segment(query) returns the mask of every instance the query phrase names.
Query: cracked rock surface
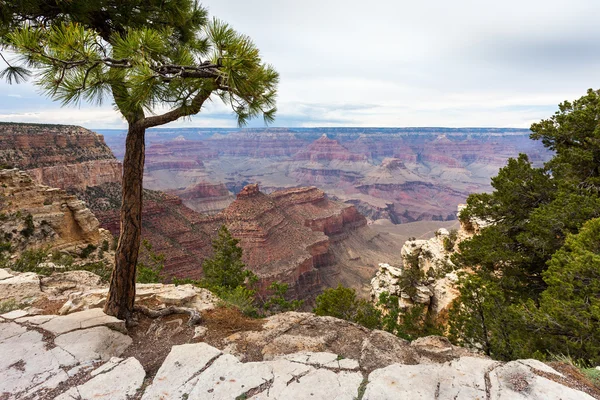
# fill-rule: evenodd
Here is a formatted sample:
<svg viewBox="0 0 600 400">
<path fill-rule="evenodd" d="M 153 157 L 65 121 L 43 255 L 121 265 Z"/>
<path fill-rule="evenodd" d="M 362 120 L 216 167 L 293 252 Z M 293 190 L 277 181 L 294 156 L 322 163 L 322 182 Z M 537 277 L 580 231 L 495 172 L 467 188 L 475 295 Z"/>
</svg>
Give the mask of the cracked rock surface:
<svg viewBox="0 0 600 400">
<path fill-rule="evenodd" d="M 100 309 L 90 309 L 66 315 L 30 315 L 23 309 L 0 315 L 0 399 L 113 400 L 224 399 L 341 400 L 431 399 L 451 399 L 510 400 L 516 399 L 579 400 L 594 399 L 590 395 L 560 383 L 564 376 L 546 364 L 535 360 L 521 360 L 505 363 L 474 355 L 451 345 L 444 337 L 427 337 L 409 343 L 383 331 L 371 331 L 345 321 L 303 313 L 283 313 L 267 319 L 261 330 L 240 332 L 225 339 L 221 350 L 204 342 L 189 343 L 173 346 L 154 371 L 147 374 L 135 353 L 121 356 L 132 343 L 121 321 L 106 315 Z M 248 360 L 237 345 L 243 340 L 250 347 L 255 345 L 261 358 Z"/>
</svg>

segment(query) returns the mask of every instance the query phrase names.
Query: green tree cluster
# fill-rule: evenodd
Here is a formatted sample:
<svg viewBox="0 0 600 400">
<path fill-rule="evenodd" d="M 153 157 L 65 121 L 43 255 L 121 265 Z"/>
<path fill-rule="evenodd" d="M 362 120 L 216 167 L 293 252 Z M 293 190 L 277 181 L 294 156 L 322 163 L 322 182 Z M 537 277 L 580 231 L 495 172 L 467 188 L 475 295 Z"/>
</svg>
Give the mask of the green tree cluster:
<svg viewBox="0 0 600 400">
<path fill-rule="evenodd" d="M 459 253 L 452 258 L 455 264 L 472 272 L 461 277 L 461 297 L 450 312 L 450 331 L 455 342 L 481 348 L 488 354 L 499 359 L 511 359 L 523 357 L 544 357 L 551 353 L 562 353 L 590 360 L 599 360 L 597 302 L 600 292 L 589 278 L 599 274 L 600 266 L 594 256 L 598 249 L 598 235 L 595 244 L 590 242 L 600 213 L 600 91 L 589 90 L 586 95 L 575 101 L 562 103 L 552 117 L 532 125 L 532 138 L 540 141 L 555 154 L 543 167 L 535 168 L 525 154 L 511 160 L 492 180 L 493 192 L 468 196 L 467 208 L 459 216 L 464 222 L 476 218 L 491 223 L 477 235 L 459 245 Z"/>
</svg>

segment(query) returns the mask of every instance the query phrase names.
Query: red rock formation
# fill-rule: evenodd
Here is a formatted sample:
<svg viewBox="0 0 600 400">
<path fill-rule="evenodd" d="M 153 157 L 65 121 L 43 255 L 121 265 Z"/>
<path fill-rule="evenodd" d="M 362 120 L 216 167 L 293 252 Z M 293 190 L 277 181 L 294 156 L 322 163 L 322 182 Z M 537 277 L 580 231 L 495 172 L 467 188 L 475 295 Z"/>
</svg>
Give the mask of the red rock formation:
<svg viewBox="0 0 600 400">
<path fill-rule="evenodd" d="M 264 131 L 256 131 L 252 130 L 240 132 L 236 132 L 225 135 L 218 134 L 206 141 L 209 147 L 222 155 L 228 156 L 258 158 L 267 158 L 290 157 L 297 153 L 307 143 L 298 138 L 287 129 L 275 129 Z"/>
<path fill-rule="evenodd" d="M 121 165 L 116 160 L 104 142 L 104 137 L 81 127 L 58 125 L 47 125 L 0 123 L 0 163 L 15 166 L 26 171 L 39 183 L 68 190 L 81 190 L 87 187 L 113 182 L 119 182 L 121 178 Z"/>
<path fill-rule="evenodd" d="M 347 148 L 343 146 L 337 141 L 329 138 L 324 134 L 322 137 L 309 145 L 303 150 L 297 153 L 294 157 L 295 160 L 304 161 L 312 161 L 317 162 L 338 160 L 336 161 L 366 161 L 367 157 L 362 154 L 352 154 Z"/>
<path fill-rule="evenodd" d="M 234 199 L 233 195 L 224 184 L 218 183 L 200 182 L 184 189 L 172 190 L 167 190 L 167 192 L 175 195 L 181 199 L 186 206 L 200 213 L 211 215 L 215 214 L 227 207 Z"/>
</svg>

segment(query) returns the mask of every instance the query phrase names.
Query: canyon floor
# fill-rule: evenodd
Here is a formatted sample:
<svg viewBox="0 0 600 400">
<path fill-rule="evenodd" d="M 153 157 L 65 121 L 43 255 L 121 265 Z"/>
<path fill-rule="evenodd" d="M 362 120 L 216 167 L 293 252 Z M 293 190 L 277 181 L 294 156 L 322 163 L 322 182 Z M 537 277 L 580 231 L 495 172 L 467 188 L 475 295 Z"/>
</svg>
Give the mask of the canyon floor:
<svg viewBox="0 0 600 400">
<path fill-rule="evenodd" d="M 104 314 L 100 308 L 106 296 L 106 287 L 81 290 L 77 283 L 66 286 L 54 279 L 54 286 L 33 285 L 39 277 L 30 273 L 20 274 L 4 269 L 0 271 L 0 287 L 37 299 L 34 305 L 0 315 L 0 399 L 112 399 L 349 399 L 554 399 L 559 400 L 600 399 L 600 391 L 572 367 L 565 364 L 547 364 L 534 360 L 520 360 L 503 363 L 452 345 L 445 338 L 432 336 L 418 339 L 410 343 L 386 332 L 368 329 L 346 321 L 307 313 L 287 312 L 259 320 L 251 320 L 231 310 L 217 307 L 215 298 L 205 290 L 186 285 L 138 285 L 137 303 L 159 308 L 171 305 L 193 307 L 202 313 L 202 321 L 195 327 L 187 326 L 186 319 L 178 315 L 154 319 L 138 316 L 137 325 L 126 329 L 124 322 Z M 78 275 L 86 286 L 93 277 L 90 272 Z"/>
</svg>

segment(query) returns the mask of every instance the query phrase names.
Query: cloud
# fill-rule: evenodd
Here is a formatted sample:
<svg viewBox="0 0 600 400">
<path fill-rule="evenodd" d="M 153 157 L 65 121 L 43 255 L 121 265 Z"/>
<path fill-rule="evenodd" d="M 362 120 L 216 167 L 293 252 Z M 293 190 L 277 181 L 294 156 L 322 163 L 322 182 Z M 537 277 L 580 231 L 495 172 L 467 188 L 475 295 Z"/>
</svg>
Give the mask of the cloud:
<svg viewBox="0 0 600 400">
<path fill-rule="evenodd" d="M 401 0 L 373 0 L 367 3 L 356 0 L 279 0 L 204 0 L 210 13 L 230 23 L 236 29 L 252 37 L 266 61 L 274 65 L 281 75 L 276 126 L 501 126 L 528 127 L 531 122 L 550 116 L 560 102 L 577 98 L 600 81 L 600 26 L 600 2 L 593 0 L 506 0 L 502 2 L 471 0 L 431 0 L 424 2 Z M 110 106 L 98 110 L 88 106 L 65 109 L 41 97 L 31 85 L 11 86 L 1 83 L 0 114 L 15 118 L 34 118 L 41 123 L 46 118 L 63 123 L 84 123 L 93 128 L 125 126 L 123 122 Z M 231 109 L 216 100 L 195 117 L 168 126 L 204 126 L 235 127 Z M 263 126 L 262 120 L 256 120 L 250 126 Z"/>
</svg>

